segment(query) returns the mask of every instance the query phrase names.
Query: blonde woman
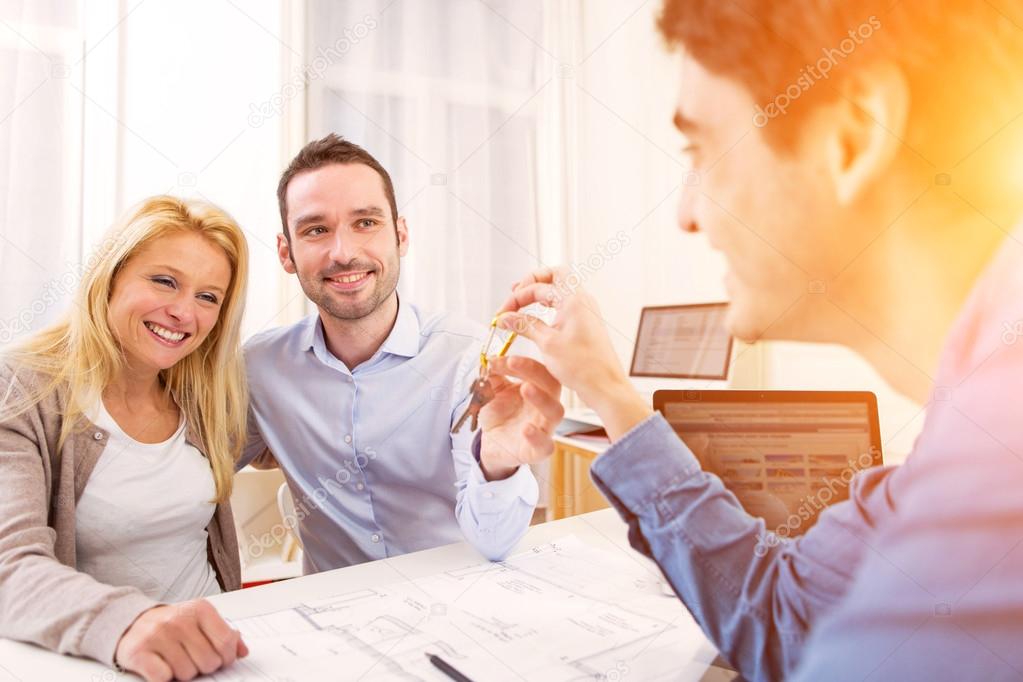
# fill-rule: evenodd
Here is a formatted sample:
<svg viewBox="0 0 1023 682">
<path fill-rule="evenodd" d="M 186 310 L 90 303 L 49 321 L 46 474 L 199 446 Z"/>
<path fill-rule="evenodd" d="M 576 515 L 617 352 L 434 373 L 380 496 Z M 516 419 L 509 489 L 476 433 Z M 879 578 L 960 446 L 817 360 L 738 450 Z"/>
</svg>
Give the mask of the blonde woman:
<svg viewBox="0 0 1023 682">
<path fill-rule="evenodd" d="M 67 319 L 4 353 L 0 380 L 0 635 L 129 669 L 150 680 L 187 679 L 219 669 L 248 653 L 243 642 L 203 597 L 240 587 L 239 555 L 229 503 L 234 462 L 244 440 L 247 393 L 239 347 L 248 258 L 245 236 L 231 217 L 209 203 L 159 196 L 144 201 L 108 236 L 87 269 Z"/>
</svg>

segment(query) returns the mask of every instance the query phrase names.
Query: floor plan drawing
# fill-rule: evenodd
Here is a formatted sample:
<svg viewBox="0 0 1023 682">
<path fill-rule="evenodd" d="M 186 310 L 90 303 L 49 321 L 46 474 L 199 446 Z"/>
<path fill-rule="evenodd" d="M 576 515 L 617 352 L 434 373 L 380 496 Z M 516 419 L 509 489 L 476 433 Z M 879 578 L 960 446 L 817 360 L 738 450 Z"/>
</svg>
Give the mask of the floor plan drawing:
<svg viewBox="0 0 1023 682">
<path fill-rule="evenodd" d="M 234 621 L 251 651 L 250 656 L 210 678 L 219 682 L 337 680 L 447 680 L 428 661 L 425 654 L 436 654 L 473 680 L 699 680 L 715 653 L 679 600 L 666 591 L 659 570 L 637 554 L 589 547 L 570 536 L 497 563 L 486 562 L 384 587 L 336 594 L 285 609 Z"/>
</svg>

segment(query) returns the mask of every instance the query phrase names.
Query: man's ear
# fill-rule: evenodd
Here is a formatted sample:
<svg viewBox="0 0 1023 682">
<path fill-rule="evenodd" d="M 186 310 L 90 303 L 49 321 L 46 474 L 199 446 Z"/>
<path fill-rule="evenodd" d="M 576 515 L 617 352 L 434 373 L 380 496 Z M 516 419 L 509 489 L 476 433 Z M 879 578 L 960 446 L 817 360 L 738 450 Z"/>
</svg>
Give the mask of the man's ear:
<svg viewBox="0 0 1023 682">
<path fill-rule="evenodd" d="M 296 274 L 297 271 L 291 255 L 291 250 L 289 242 L 283 233 L 277 234 L 277 247 L 279 259 L 282 266 L 285 271 L 290 274 Z"/>
<path fill-rule="evenodd" d="M 839 85 L 841 92 L 837 103 L 826 108 L 829 116 L 833 117 L 828 129 L 826 144 L 826 166 L 834 185 L 839 203 L 846 205 L 853 203 L 876 179 L 884 174 L 903 146 L 910 100 L 909 88 L 903 72 L 895 66 L 881 64 L 868 67 L 852 75 Z"/>
<path fill-rule="evenodd" d="M 399 255 L 401 257 L 405 256 L 408 250 L 409 242 L 409 234 L 407 225 L 404 217 L 398 217 L 396 224 L 396 231 L 398 243 Z"/>
</svg>

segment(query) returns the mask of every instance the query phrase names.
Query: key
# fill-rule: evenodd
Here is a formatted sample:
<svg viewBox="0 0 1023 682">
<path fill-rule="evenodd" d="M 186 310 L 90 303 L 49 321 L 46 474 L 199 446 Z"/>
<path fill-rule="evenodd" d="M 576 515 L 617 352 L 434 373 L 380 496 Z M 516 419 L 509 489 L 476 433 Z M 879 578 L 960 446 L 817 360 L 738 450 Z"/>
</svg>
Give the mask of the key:
<svg viewBox="0 0 1023 682">
<path fill-rule="evenodd" d="M 471 418 L 471 430 L 475 431 L 478 427 L 478 418 L 480 410 L 494 397 L 495 393 L 489 384 L 488 353 L 497 332 L 498 316 L 491 321 L 490 333 L 481 350 L 479 376 L 473 383 L 470 389 L 472 397 L 466 409 L 451 429 L 451 434 L 459 432 L 467 419 Z M 504 356 L 518 335 L 513 332 L 507 339 L 497 355 Z"/>
<path fill-rule="evenodd" d="M 478 420 L 480 411 L 494 398 L 495 394 L 487 380 L 482 380 L 477 383 L 475 395 L 476 408 L 472 412 L 472 418 L 470 426 L 470 431 L 476 431 L 478 427 Z"/>
<path fill-rule="evenodd" d="M 482 376 L 474 381 L 471 390 L 471 397 L 470 402 L 466 409 L 452 428 L 450 433 L 456 433 L 460 431 L 467 419 L 471 418 L 470 430 L 475 431 L 478 427 L 478 418 L 480 410 L 494 397 L 494 392 L 490 387 L 486 376 Z"/>
</svg>

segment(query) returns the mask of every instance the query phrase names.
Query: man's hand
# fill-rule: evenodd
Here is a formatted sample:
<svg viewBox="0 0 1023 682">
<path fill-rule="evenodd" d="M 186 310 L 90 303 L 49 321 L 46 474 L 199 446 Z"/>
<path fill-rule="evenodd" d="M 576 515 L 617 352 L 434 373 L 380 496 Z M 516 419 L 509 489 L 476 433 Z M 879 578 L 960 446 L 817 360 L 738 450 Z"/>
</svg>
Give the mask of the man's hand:
<svg viewBox="0 0 1023 682">
<path fill-rule="evenodd" d="M 148 682 L 165 682 L 172 679 L 189 680 L 201 674 L 208 674 L 231 664 L 238 658 L 249 654 L 239 632 L 228 625 L 210 603 L 203 599 L 179 604 L 157 606 L 143 612 L 122 636 L 116 648 L 115 662 L 123 668 L 139 674 Z"/>
<path fill-rule="evenodd" d="M 617 440 L 637 424 L 651 414 L 652 410 L 636 392 L 621 366 L 611 343 L 595 299 L 582 289 L 571 285 L 568 271 L 563 268 L 543 268 L 532 273 L 513 286 L 513 293 L 501 308 L 499 326 L 514 331 L 536 343 L 551 374 L 567 387 L 576 391 L 584 402 L 598 412 L 611 439 Z M 555 309 L 558 314 L 551 326 L 533 316 L 516 311 L 535 302 Z"/>
<path fill-rule="evenodd" d="M 488 480 L 499 480 L 512 476 L 520 465 L 538 461 L 553 451 L 553 432 L 565 413 L 560 401 L 561 385 L 543 365 L 527 357 L 513 356 L 490 358 L 490 385 L 496 395 L 482 409 L 479 416 L 482 429 L 481 454 L 481 467 Z M 507 377 L 514 377 L 522 382 L 510 382 Z"/>
</svg>

